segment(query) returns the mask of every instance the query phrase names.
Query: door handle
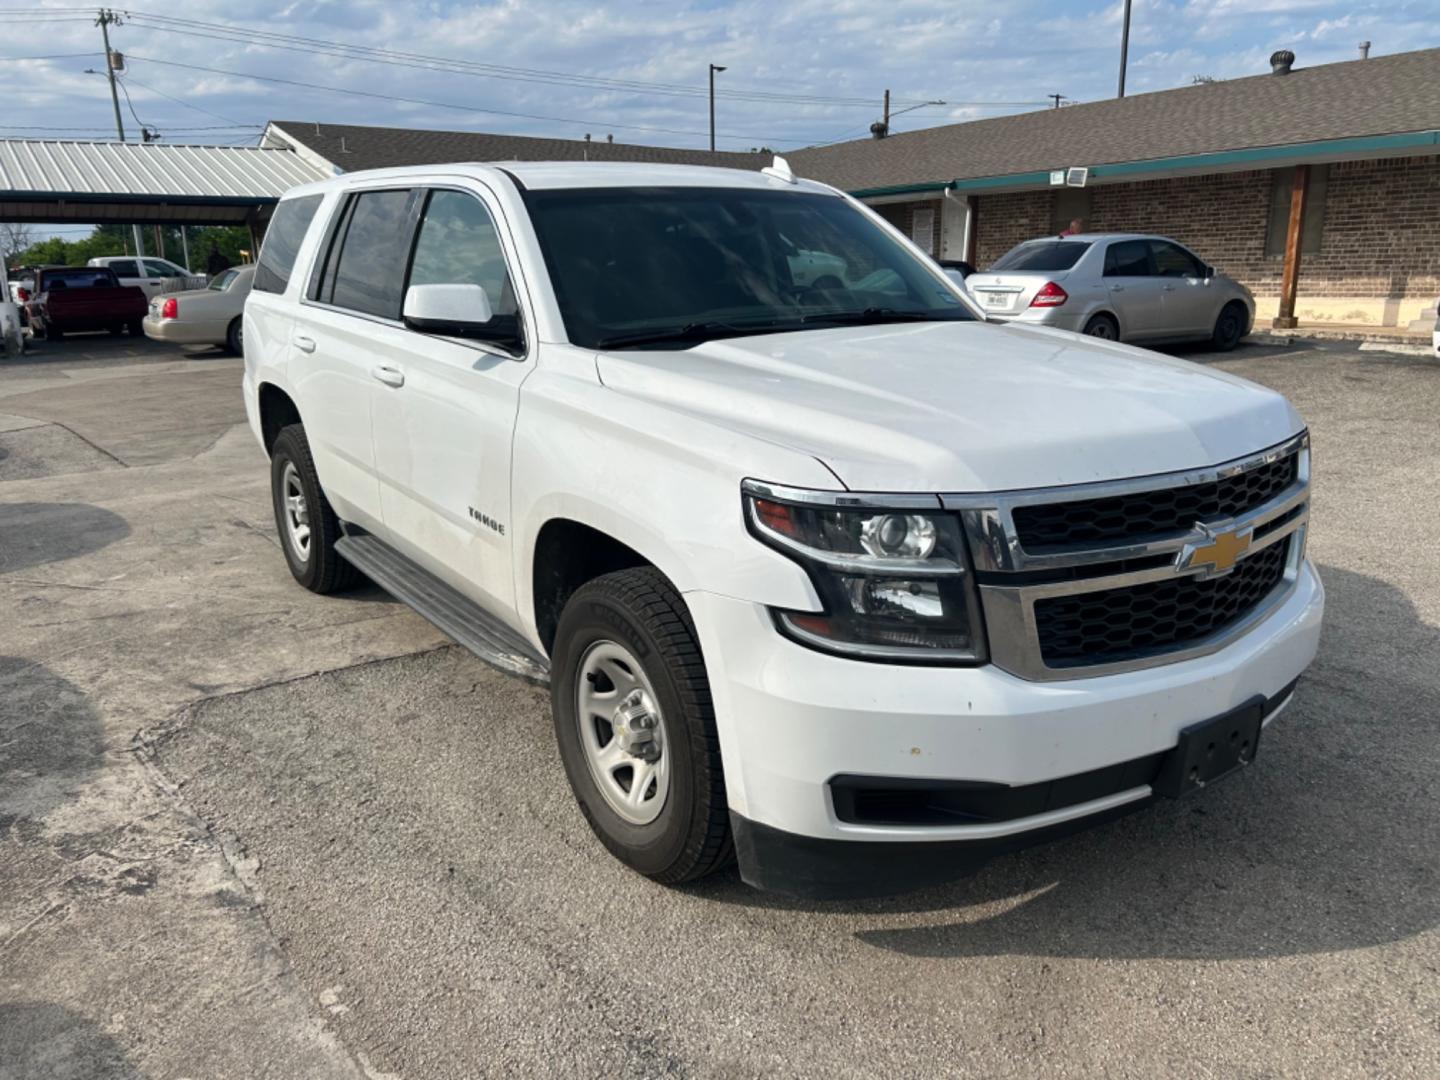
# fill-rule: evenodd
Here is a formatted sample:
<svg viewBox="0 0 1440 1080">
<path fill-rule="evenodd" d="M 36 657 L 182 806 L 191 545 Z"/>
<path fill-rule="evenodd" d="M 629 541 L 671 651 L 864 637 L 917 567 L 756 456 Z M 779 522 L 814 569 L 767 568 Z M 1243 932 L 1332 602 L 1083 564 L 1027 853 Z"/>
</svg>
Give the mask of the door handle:
<svg viewBox="0 0 1440 1080">
<path fill-rule="evenodd" d="M 1163 291 L 1175 291 L 1176 287 L 1175 285 L 1169 284 L 1162 286 Z"/>
<path fill-rule="evenodd" d="M 1125 286 L 1121 285 L 1111 285 L 1109 289 L 1113 292 L 1119 292 L 1124 291 Z"/>
<path fill-rule="evenodd" d="M 379 381 L 389 386 L 398 388 L 404 385 L 405 377 L 402 371 L 393 367 L 378 365 L 372 369 L 372 376 Z"/>
<path fill-rule="evenodd" d="M 313 353 L 316 348 L 316 344 L 314 340 L 305 336 L 295 336 L 292 343 L 303 352 L 308 353 Z"/>
</svg>

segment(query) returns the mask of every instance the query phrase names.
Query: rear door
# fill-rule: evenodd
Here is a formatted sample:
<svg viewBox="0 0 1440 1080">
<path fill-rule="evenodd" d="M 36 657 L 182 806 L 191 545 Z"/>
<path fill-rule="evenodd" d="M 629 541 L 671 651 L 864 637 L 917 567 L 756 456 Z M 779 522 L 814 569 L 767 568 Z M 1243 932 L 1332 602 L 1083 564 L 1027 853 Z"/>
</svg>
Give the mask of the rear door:
<svg viewBox="0 0 1440 1080">
<path fill-rule="evenodd" d="M 393 186 L 351 190 L 339 206 L 317 259 L 294 328 L 290 364 L 318 473 L 340 517 L 386 536 L 374 450 L 373 415 L 377 394 L 386 389 L 379 380 L 395 365 L 394 333 L 398 331 L 404 270 L 421 193 L 410 188 Z"/>
<path fill-rule="evenodd" d="M 1212 333 L 1218 316 L 1217 291 L 1211 288 L 1203 263 L 1191 253 L 1173 242 L 1156 239 L 1149 242 L 1157 275 L 1161 280 L 1163 314 L 1162 323 L 1164 331 L 1179 336 L 1198 336 Z"/>
<path fill-rule="evenodd" d="M 532 368 L 529 358 L 492 344 L 387 327 L 378 333 L 394 366 L 376 395 L 374 431 L 383 512 L 388 536 L 401 551 L 478 602 L 501 614 L 514 609 L 510 514 L 511 442 L 519 405 L 519 387 Z M 520 328 L 527 321 L 521 310 L 522 286 L 511 268 L 517 264 L 499 204 L 482 184 L 457 181 L 454 187 L 436 187 L 426 192 L 406 285 L 477 284 L 486 289 L 497 327 Z"/>
<path fill-rule="evenodd" d="M 1156 276 L 1149 241 L 1144 239 L 1110 241 L 1105 254 L 1103 277 L 1109 302 L 1120 319 L 1122 340 L 1134 340 L 1164 336 L 1164 321 L 1161 280 Z"/>
</svg>

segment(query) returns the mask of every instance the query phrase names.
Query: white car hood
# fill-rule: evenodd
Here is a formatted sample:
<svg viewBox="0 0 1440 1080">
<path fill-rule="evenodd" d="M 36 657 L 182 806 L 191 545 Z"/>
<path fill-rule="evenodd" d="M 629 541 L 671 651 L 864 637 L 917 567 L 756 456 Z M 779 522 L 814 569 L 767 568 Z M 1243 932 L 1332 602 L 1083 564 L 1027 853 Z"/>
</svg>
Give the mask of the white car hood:
<svg viewBox="0 0 1440 1080">
<path fill-rule="evenodd" d="M 821 460 L 849 490 L 860 491 L 979 492 L 1082 483 L 1210 466 L 1280 442 L 1303 429 L 1301 418 L 1280 394 L 1214 369 L 1142 350 L 1052 330 L 966 321 L 831 329 L 719 340 L 676 351 L 632 350 L 598 354 L 598 373 L 605 386 L 809 454 Z M 784 484 L 784 475 L 754 478 Z"/>
</svg>

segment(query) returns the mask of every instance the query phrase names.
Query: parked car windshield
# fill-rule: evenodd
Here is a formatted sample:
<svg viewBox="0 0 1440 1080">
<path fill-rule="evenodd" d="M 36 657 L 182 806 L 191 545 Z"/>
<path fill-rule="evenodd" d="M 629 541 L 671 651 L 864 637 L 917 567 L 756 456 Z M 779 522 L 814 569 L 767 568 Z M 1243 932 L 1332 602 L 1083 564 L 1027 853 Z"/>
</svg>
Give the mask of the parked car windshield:
<svg viewBox="0 0 1440 1080">
<path fill-rule="evenodd" d="M 1048 272 L 1071 269 L 1090 246 L 1090 242 L 1060 240 L 1036 240 L 1025 242 L 1011 249 L 989 268 L 989 272 L 1020 271 Z"/>
<path fill-rule="evenodd" d="M 935 271 L 882 227 L 839 197 L 808 193 L 732 188 L 603 188 L 527 191 L 526 198 L 570 341 L 585 347 L 608 348 L 690 344 L 714 338 L 868 323 L 969 320 L 969 310 Z"/>
</svg>

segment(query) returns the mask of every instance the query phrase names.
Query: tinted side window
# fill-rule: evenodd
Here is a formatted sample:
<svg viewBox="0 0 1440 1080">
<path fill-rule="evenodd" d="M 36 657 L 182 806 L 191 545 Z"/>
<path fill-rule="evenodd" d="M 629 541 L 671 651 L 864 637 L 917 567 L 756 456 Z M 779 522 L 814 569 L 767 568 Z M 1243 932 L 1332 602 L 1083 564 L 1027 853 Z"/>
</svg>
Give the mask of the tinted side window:
<svg viewBox="0 0 1440 1080">
<path fill-rule="evenodd" d="M 439 190 L 430 195 L 417 240 L 408 285 L 447 284 L 476 284 L 484 287 L 495 316 L 514 316 L 517 312 L 516 298 L 495 227 L 487 209 L 476 197 L 462 192 Z"/>
<path fill-rule="evenodd" d="M 125 260 L 123 261 L 116 261 L 109 264 L 109 268 L 115 273 L 117 277 L 128 278 L 135 278 L 140 276 L 136 262 L 132 260 Z"/>
<path fill-rule="evenodd" d="M 1151 268 L 1148 242 L 1142 240 L 1112 242 L 1106 253 L 1104 276 L 1150 276 L 1154 273 Z"/>
<path fill-rule="evenodd" d="M 148 277 L 172 277 L 180 275 L 178 268 L 166 262 L 146 258 L 143 262 Z"/>
<path fill-rule="evenodd" d="M 363 313 L 394 319 L 400 316 L 405 264 L 409 247 L 409 209 L 412 192 L 408 190 L 362 192 L 355 197 L 353 210 L 340 247 L 330 303 Z"/>
<path fill-rule="evenodd" d="M 278 205 L 266 233 L 258 261 L 253 287 L 257 292 L 284 293 L 302 241 L 324 196 L 313 195 L 281 201 Z"/>
<path fill-rule="evenodd" d="M 1175 277 L 1204 277 L 1203 269 L 1197 260 L 1187 252 L 1174 244 L 1162 241 L 1151 241 L 1151 249 L 1155 264 L 1155 270 L 1160 276 Z"/>
</svg>

